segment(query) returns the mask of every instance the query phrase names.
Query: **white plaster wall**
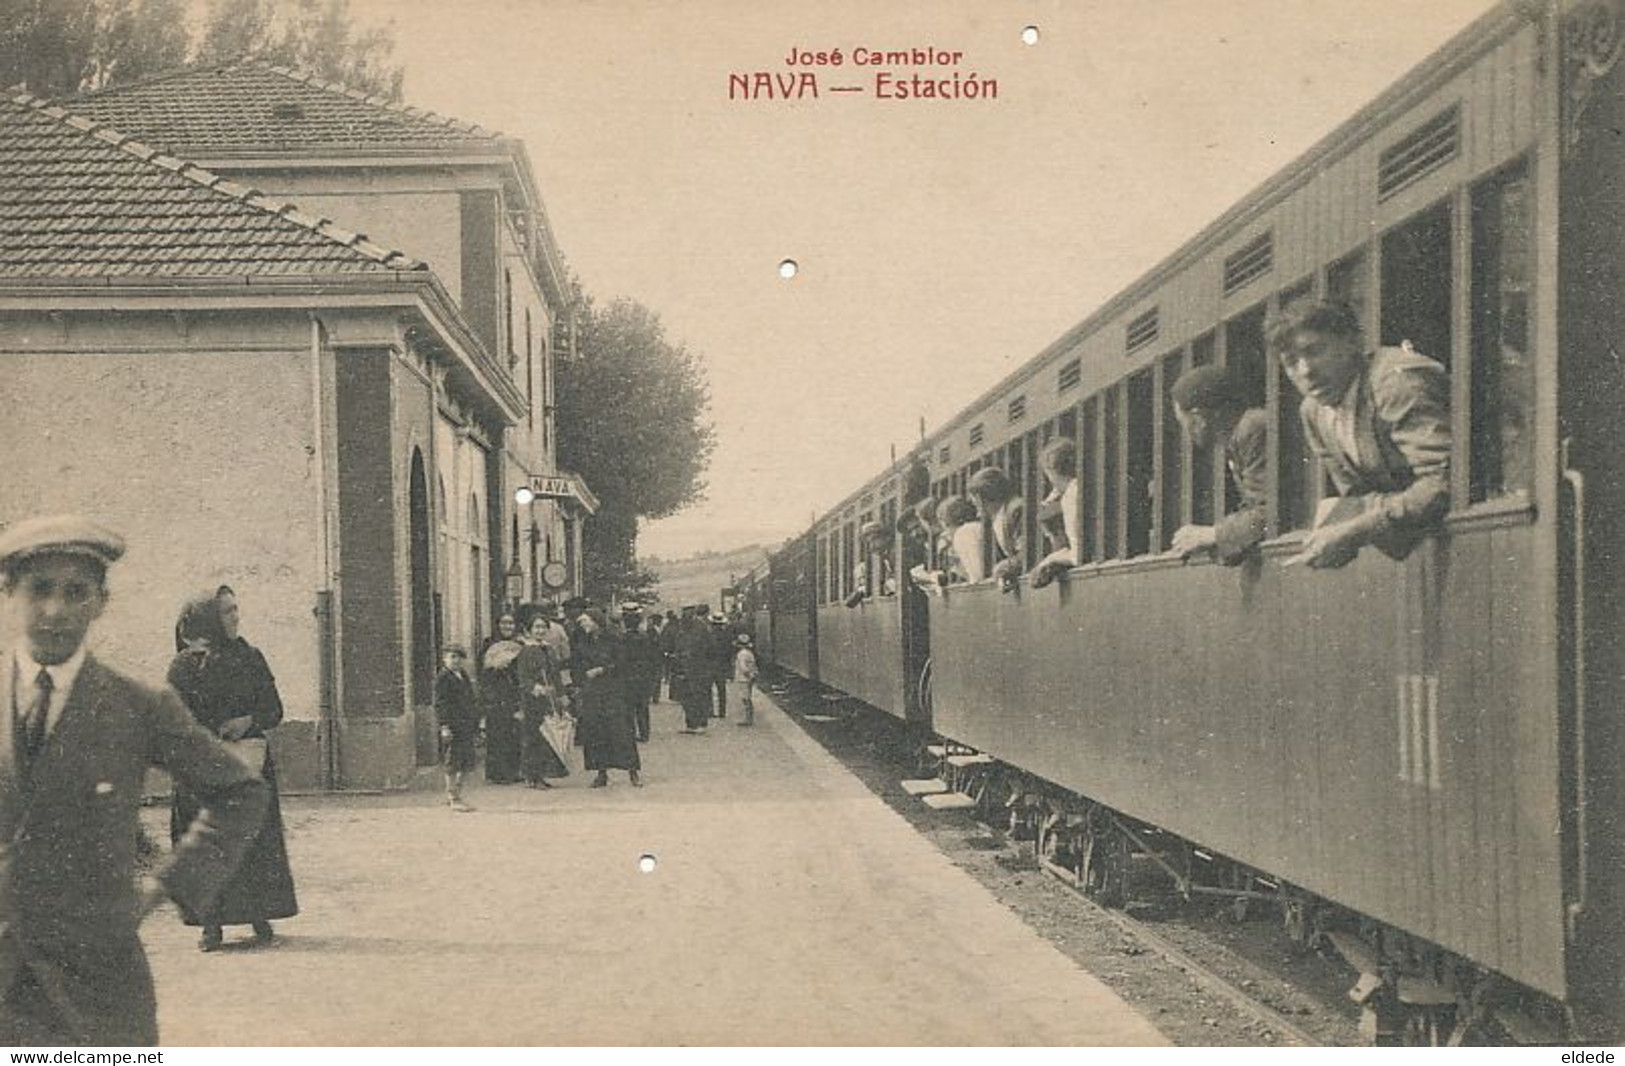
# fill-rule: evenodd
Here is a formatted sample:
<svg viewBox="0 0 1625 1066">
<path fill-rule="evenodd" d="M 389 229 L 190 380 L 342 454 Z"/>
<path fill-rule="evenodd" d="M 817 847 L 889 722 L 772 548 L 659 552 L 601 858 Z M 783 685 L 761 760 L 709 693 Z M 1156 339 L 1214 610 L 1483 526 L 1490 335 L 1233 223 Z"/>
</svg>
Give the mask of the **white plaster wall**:
<svg viewBox="0 0 1625 1066">
<path fill-rule="evenodd" d="M 311 364 L 310 349 L 260 350 L 187 350 L 161 330 L 125 323 L 126 350 L 18 352 L 0 322 L 0 379 L 5 381 L 5 416 L 0 428 L 0 522 L 64 510 L 90 514 L 127 537 L 129 554 L 111 573 L 112 603 L 92 634 L 106 659 L 150 680 L 161 679 L 174 652 L 172 630 L 180 608 L 189 595 L 228 582 L 240 593 L 244 635 L 265 652 L 292 718 L 317 718 L 316 632 L 311 613 L 317 584 Z"/>
</svg>

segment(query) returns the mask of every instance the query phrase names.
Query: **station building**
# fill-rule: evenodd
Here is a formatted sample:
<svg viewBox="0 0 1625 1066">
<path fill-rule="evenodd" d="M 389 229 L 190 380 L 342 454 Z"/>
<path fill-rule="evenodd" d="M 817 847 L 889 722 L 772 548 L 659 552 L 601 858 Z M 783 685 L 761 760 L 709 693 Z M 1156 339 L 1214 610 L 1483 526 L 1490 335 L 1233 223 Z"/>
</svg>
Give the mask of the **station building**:
<svg viewBox="0 0 1625 1066">
<path fill-rule="evenodd" d="M 247 633 L 276 669 L 288 715 L 275 740 L 285 788 L 391 788 L 435 756 L 430 695 L 439 646 L 453 641 L 477 647 L 505 602 L 563 597 L 579 590 L 581 523 L 597 503 L 580 479 L 556 467 L 552 361 L 569 348 L 568 294 L 524 146 L 498 134 L 345 89 L 285 68 L 247 61 L 171 75 L 53 105 L 19 96 L 0 107 L 0 364 L 10 402 L 3 436 L 10 461 L 0 469 L 0 521 L 67 509 L 95 514 L 128 536 L 131 552 L 114 573 L 114 601 L 98 630 L 108 657 L 157 678 L 173 653 L 172 621 L 187 595 L 225 583 L 240 593 Z M 515 502 L 526 485 L 545 490 L 528 505 Z"/>
</svg>

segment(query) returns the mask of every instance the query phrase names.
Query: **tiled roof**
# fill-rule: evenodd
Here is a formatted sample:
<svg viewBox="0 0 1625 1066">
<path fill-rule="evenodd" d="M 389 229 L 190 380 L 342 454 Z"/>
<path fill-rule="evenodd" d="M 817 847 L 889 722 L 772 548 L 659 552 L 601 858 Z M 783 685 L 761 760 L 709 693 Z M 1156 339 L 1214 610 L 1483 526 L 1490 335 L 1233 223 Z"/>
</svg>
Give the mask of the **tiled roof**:
<svg viewBox="0 0 1625 1066">
<path fill-rule="evenodd" d="M 225 154 L 329 152 L 432 151 L 491 147 L 505 142 L 500 133 L 397 103 L 262 60 L 247 59 L 220 65 L 187 68 L 174 73 L 64 101 L 74 112 L 112 125 L 177 153 L 196 158 Z"/>
<path fill-rule="evenodd" d="M 161 154 L 119 132 L 28 96 L 0 99 L 0 278 L 287 276 L 428 269 L 403 254 L 182 160 Z"/>
</svg>

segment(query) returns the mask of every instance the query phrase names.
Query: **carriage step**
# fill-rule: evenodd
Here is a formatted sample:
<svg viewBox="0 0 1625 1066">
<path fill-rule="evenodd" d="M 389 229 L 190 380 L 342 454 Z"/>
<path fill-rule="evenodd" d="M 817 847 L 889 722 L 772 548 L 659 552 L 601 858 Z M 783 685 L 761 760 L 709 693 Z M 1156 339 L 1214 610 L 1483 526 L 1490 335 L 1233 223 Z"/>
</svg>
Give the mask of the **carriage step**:
<svg viewBox="0 0 1625 1066">
<path fill-rule="evenodd" d="M 929 779 L 918 779 L 902 780 L 901 787 L 909 794 L 919 796 L 925 796 L 943 793 L 949 790 L 946 783 L 936 778 Z"/>
<path fill-rule="evenodd" d="M 984 765 L 994 763 L 997 759 L 984 753 L 954 755 L 946 757 L 946 763 L 955 768 L 963 768 L 978 765 Z"/>
<path fill-rule="evenodd" d="M 943 792 L 922 796 L 923 801 L 933 809 L 942 810 L 969 809 L 976 806 L 976 800 L 966 794 L 955 792 Z"/>
<path fill-rule="evenodd" d="M 932 744 L 925 748 L 926 754 L 932 758 L 939 759 L 945 758 L 948 754 L 949 750 L 946 745 L 936 744 Z"/>
</svg>

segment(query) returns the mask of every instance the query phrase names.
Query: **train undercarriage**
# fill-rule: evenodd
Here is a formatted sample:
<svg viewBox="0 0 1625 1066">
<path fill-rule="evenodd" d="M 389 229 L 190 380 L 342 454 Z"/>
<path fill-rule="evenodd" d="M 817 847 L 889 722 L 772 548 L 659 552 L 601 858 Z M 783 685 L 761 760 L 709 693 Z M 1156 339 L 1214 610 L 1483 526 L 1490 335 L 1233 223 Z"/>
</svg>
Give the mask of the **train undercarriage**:
<svg viewBox="0 0 1625 1066">
<path fill-rule="evenodd" d="M 1416 937 L 1338 905 L 1304 889 L 967 748 L 938 741 L 920 748 L 921 772 L 936 772 L 952 789 L 973 799 L 972 814 L 1016 840 L 1028 844 L 1042 869 L 1104 907 L 1133 912 L 1158 912 L 1203 902 L 1227 908 L 1236 921 L 1273 913 L 1293 950 L 1338 958 L 1355 972 L 1347 995 L 1360 1008 L 1359 1033 L 1368 1045 L 1387 1046 L 1553 1045 L 1577 1038 L 1577 1024 L 1565 1006 Z"/>
</svg>

